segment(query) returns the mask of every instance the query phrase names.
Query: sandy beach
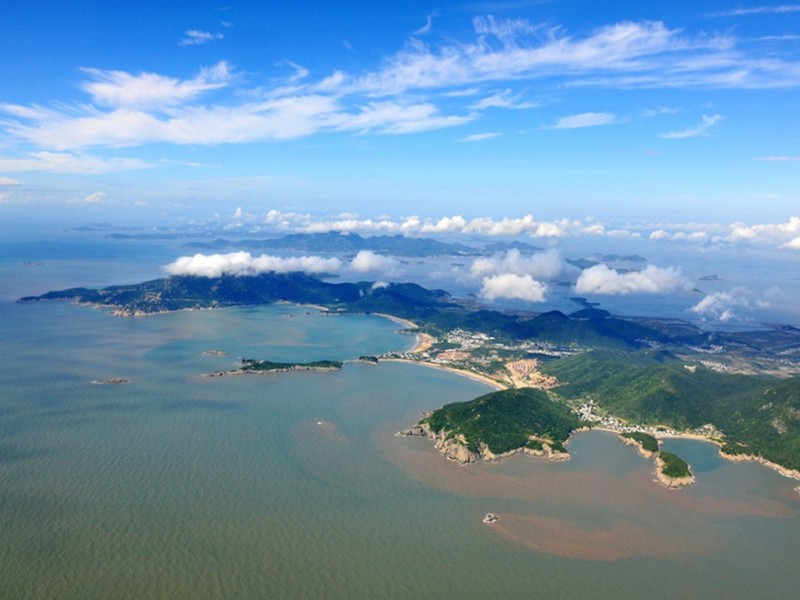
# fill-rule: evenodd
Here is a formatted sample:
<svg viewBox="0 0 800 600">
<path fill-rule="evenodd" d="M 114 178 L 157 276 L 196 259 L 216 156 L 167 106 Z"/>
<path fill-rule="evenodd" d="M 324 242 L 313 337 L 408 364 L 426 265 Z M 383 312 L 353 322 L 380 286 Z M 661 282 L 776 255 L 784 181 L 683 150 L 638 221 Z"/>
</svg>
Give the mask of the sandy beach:
<svg viewBox="0 0 800 600">
<path fill-rule="evenodd" d="M 412 321 L 384 313 L 370 313 L 373 315 L 385 318 L 400 324 L 404 326 L 408 329 L 418 329 L 418 325 L 413 322 Z"/>
<path fill-rule="evenodd" d="M 508 389 L 508 386 L 498 381 L 483 375 L 470 371 L 463 370 L 434 363 L 395 358 L 389 359 L 381 359 L 382 362 L 403 362 L 438 369 L 469 378 L 491 386 L 499 390 L 503 390 Z"/>
</svg>

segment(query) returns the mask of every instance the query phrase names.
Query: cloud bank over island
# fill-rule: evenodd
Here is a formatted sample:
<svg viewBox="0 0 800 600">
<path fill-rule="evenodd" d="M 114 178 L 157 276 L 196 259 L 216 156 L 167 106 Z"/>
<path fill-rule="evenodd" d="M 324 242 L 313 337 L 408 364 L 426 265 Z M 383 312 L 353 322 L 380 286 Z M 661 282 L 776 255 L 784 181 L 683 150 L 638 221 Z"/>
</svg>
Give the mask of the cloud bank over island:
<svg viewBox="0 0 800 600">
<path fill-rule="evenodd" d="M 659 294 L 690 290 L 691 286 L 677 268 L 660 268 L 654 265 L 648 265 L 645 269 L 638 271 L 621 272 L 610 268 L 604 264 L 599 264 L 583 270 L 575 283 L 575 292 L 582 294 L 610 295 L 643 294 Z"/>
<path fill-rule="evenodd" d="M 544 302 L 546 298 L 547 286 L 536 280 L 530 275 L 519 275 L 511 273 L 504 273 L 483 278 L 480 296 L 488 300 L 506 299 L 521 300 L 531 302 Z"/>
<path fill-rule="evenodd" d="M 523 237 L 546 240 L 600 237 L 637 240 L 662 243 L 673 242 L 696 245 L 765 245 L 787 250 L 800 250 L 800 217 L 792 216 L 782 223 L 645 223 L 616 226 L 601 222 L 594 218 L 549 220 L 536 218 L 531 214 L 515 217 L 494 218 L 489 216 L 468 218 L 458 215 L 425 218 L 415 215 L 400 217 L 383 216 L 371 218 L 349 213 L 341 214 L 334 218 L 327 218 L 305 213 L 285 212 L 273 209 L 262 215 L 250 215 L 248 224 L 254 227 L 262 226 L 282 232 L 327 233 L 357 233 L 365 235 L 389 235 L 422 236 L 455 235 L 495 237 Z"/>
<path fill-rule="evenodd" d="M 351 270 L 359 273 L 378 272 L 382 273 L 388 276 L 394 276 L 400 273 L 400 264 L 398 260 L 394 258 L 374 253 L 373 251 L 367 250 L 362 250 L 353 258 L 349 266 Z"/>
<path fill-rule="evenodd" d="M 728 291 L 715 292 L 707 295 L 699 302 L 689 309 L 693 313 L 706 320 L 725 322 L 749 320 L 749 315 L 758 310 L 768 308 L 774 300 L 781 295 L 779 288 L 775 287 L 770 288 L 758 294 L 745 286 L 737 286 Z"/>
<path fill-rule="evenodd" d="M 310 256 L 283 258 L 263 254 L 254 258 L 249 252 L 241 252 L 208 255 L 198 254 L 178 258 L 164 267 L 164 272 L 171 276 L 193 276 L 213 278 L 228 275 L 238 276 L 255 275 L 270 272 L 278 273 L 301 272 L 311 274 L 334 273 L 340 271 L 343 262 L 337 258 L 325 258 L 317 256 Z"/>
</svg>

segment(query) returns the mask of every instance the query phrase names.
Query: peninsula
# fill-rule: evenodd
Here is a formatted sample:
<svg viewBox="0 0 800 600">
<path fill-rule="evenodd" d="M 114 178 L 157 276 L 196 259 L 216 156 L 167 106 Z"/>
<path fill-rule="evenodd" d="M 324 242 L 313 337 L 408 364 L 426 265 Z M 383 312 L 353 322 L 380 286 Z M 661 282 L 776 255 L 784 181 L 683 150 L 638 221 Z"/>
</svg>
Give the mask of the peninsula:
<svg viewBox="0 0 800 600">
<path fill-rule="evenodd" d="M 502 390 L 482 396 L 471 401 L 449 404 L 428 414 L 415 426 L 399 434 L 403 435 L 428 437 L 436 441 L 436 448 L 448 458 L 464 464 L 481 460 L 494 460 L 520 452 L 560 459 L 570 458 L 564 446 L 569 437 L 581 424 L 576 414 L 565 404 L 549 397 L 545 391 L 530 388 Z"/>
</svg>

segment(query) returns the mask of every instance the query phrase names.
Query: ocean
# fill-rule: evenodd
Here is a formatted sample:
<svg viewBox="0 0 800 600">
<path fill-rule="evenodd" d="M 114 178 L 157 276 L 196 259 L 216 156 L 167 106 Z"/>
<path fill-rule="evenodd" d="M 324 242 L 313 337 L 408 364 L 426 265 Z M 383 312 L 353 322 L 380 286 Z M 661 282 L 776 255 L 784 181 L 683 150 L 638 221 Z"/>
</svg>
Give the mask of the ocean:
<svg viewBox="0 0 800 600">
<path fill-rule="evenodd" d="M 0 311 L 0 593 L 2 598 L 406 598 L 420 595 L 439 598 L 794 598 L 800 585 L 797 554 L 800 537 L 800 499 L 795 482 L 757 464 L 724 462 L 710 443 L 675 439 L 664 443 L 692 464 L 699 483 L 685 490 L 668 490 L 654 482 L 653 465 L 607 432 L 582 433 L 571 440 L 571 461 L 558 463 L 522 456 L 462 468 L 437 454 L 428 440 L 395 436 L 426 410 L 493 391 L 484 384 L 446 372 L 406 363 L 348 364 L 339 372 L 304 372 L 219 378 L 204 378 L 203 373 L 233 368 L 240 357 L 284 361 L 344 359 L 411 347 L 414 337 L 398 332 L 398 323 L 373 315 L 320 316 L 315 309 L 287 304 L 118 318 L 102 310 L 61 303 L 14 304 L 12 297 L 95 280 L 100 285 L 143 276 L 164 258 L 157 249 L 140 263 L 134 246 L 109 256 L 88 247 L 59 263 L 23 264 L 41 257 L 8 244 L 0 270 L 5 285 Z M 501 515 L 497 524 L 481 523 L 487 511 Z M 125 384 L 95 384 L 119 376 Z"/>
</svg>

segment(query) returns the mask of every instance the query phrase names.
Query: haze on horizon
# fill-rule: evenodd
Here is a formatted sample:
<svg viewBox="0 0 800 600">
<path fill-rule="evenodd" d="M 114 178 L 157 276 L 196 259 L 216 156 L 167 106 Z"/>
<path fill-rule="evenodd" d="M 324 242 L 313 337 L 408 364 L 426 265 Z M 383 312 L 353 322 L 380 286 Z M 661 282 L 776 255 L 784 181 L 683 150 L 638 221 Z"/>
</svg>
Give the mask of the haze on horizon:
<svg viewBox="0 0 800 600">
<path fill-rule="evenodd" d="M 565 269 L 568 243 L 612 251 L 615 246 L 646 255 L 651 262 L 636 275 L 612 269 L 572 273 L 573 292 L 610 296 L 690 294 L 689 269 L 679 257 L 708 255 L 707 275 L 742 252 L 775 265 L 765 279 L 718 285 L 711 294 L 686 304 L 722 318 L 738 307 L 752 309 L 791 299 L 797 284 L 780 276 L 800 252 L 798 89 L 800 85 L 800 4 L 769 2 L 738 5 L 717 1 L 690 8 L 628 1 L 608 6 L 582 0 L 456 3 L 411 2 L 377 8 L 346 3 L 284 3 L 268 6 L 248 0 L 226 4 L 169 0 L 154 8 L 113 1 L 82 3 L 80 10 L 53 0 L 6 6 L 0 50 L 6 57 L 0 82 L 0 218 L 7 236 L 19 235 L 30 221 L 70 224 L 103 221 L 122 226 L 204 227 L 231 236 L 334 232 L 481 240 L 522 239 L 549 249 L 550 270 L 511 254 L 499 255 L 478 274 L 474 264 L 459 275 L 485 300 L 544 301 Z M 365 256 L 344 269 L 386 279 L 405 273 L 394 257 Z M 269 265 L 331 265 L 329 257 L 252 257 Z"/>
</svg>

